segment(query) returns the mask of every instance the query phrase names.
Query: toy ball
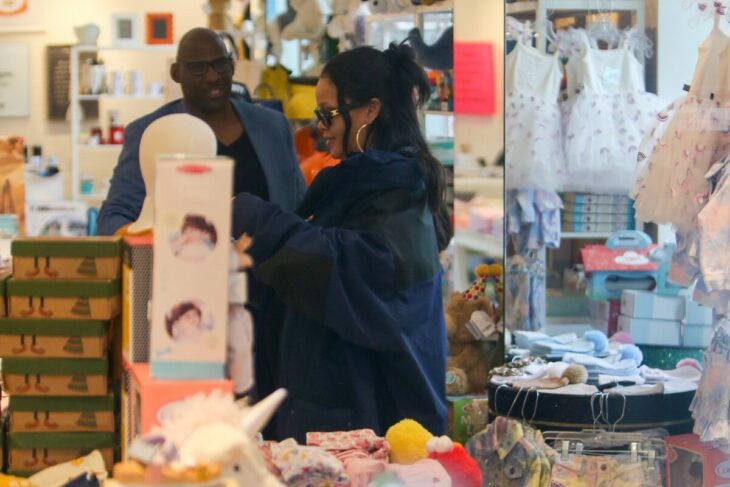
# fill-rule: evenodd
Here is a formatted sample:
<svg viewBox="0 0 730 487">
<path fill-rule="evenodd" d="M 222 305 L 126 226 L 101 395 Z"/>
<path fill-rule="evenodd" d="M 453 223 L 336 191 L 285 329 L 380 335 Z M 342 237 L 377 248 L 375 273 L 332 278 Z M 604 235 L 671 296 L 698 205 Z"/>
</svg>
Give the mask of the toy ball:
<svg viewBox="0 0 730 487">
<path fill-rule="evenodd" d="M 610 340 L 612 342 L 624 344 L 634 344 L 634 341 L 630 334 L 624 331 L 619 331 L 612 336 Z"/>
<path fill-rule="evenodd" d="M 388 428 L 385 437 L 391 447 L 390 458 L 393 463 L 403 464 L 407 465 L 412 464 L 421 459 L 428 458 L 428 452 L 426 448 L 426 444 L 433 436 L 430 432 L 425 429 L 421 424 L 411 419 L 405 419 Z"/>
<path fill-rule="evenodd" d="M 586 383 L 588 378 L 588 374 L 587 370 L 583 365 L 577 364 L 570 364 L 565 370 L 562 375 L 562 377 L 567 378 L 570 384 L 579 384 Z"/>
</svg>

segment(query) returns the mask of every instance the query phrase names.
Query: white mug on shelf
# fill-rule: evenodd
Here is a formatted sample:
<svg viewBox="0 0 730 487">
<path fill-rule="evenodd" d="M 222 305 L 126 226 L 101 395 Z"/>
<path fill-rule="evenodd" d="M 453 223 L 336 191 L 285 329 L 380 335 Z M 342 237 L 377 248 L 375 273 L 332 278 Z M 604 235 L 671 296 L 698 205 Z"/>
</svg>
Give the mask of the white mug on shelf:
<svg viewBox="0 0 730 487">
<path fill-rule="evenodd" d="M 135 96 L 142 96 L 143 92 L 142 73 L 138 70 L 132 70 L 128 72 L 127 94 Z"/>
<path fill-rule="evenodd" d="M 109 93 L 116 96 L 124 95 L 124 80 L 123 73 L 119 71 L 112 71 L 109 76 Z"/>
</svg>

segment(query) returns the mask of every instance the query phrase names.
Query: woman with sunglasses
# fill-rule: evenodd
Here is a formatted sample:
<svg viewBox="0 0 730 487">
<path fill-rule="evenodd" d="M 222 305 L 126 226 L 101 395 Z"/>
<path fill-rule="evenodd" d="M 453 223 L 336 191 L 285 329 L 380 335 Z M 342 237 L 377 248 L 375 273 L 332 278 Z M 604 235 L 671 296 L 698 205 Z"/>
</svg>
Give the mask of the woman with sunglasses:
<svg viewBox="0 0 730 487">
<path fill-rule="evenodd" d="M 371 428 L 381 435 L 401 418 L 414 418 L 436 435 L 445 433 L 447 412 L 445 389 L 446 341 L 438 254 L 450 241 L 451 231 L 446 208 L 444 170 L 428 149 L 420 130 L 417 109 L 430 95 L 425 71 L 415 63 L 413 50 L 408 45 L 392 45 L 384 52 L 364 46 L 335 56 L 324 68 L 316 88 L 318 125 L 334 157 L 343 158 L 339 165 L 322 170 L 313 182 L 297 214 L 288 213 L 251 195 L 241 194 L 234 200 L 233 235 L 252 234 L 251 252 L 259 279 L 271 286 L 288 307 L 279 350 L 279 385 L 290 391 L 276 418 L 276 436 L 304 441 L 306 432 Z"/>
</svg>

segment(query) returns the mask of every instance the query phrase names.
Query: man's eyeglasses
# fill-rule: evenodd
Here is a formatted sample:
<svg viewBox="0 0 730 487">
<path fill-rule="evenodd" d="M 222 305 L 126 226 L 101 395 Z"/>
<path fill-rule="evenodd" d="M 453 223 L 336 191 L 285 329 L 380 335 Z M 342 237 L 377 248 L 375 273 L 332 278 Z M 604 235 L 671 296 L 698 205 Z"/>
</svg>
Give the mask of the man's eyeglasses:
<svg viewBox="0 0 730 487">
<path fill-rule="evenodd" d="M 314 109 L 314 113 L 318 121 L 322 123 L 326 128 L 330 127 L 332 123 L 334 118 L 341 115 L 346 111 L 347 111 L 358 106 L 353 104 L 348 104 L 337 108 L 331 109 L 327 109 L 319 107 Z"/>
<path fill-rule="evenodd" d="M 210 61 L 193 61 L 189 62 L 185 61 L 176 61 L 185 66 L 185 69 L 194 76 L 201 76 L 206 75 L 209 66 L 218 74 L 230 74 L 233 70 L 233 63 L 231 57 L 223 57 Z"/>
</svg>

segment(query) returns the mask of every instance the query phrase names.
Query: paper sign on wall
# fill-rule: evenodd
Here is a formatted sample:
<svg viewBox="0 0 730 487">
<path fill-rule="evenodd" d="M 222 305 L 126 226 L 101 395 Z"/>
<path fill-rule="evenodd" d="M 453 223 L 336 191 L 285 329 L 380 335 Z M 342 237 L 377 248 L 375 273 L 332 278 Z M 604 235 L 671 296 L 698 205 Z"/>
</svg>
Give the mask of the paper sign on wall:
<svg viewBox="0 0 730 487">
<path fill-rule="evenodd" d="M 454 42 L 454 109 L 455 113 L 486 115 L 492 115 L 496 113 L 494 62 L 493 44 L 485 42 Z"/>
<path fill-rule="evenodd" d="M 0 48 L 0 83 L 0 117 L 24 117 L 29 115 L 29 48 L 28 44 L 18 43 L 1 43 Z"/>
</svg>

